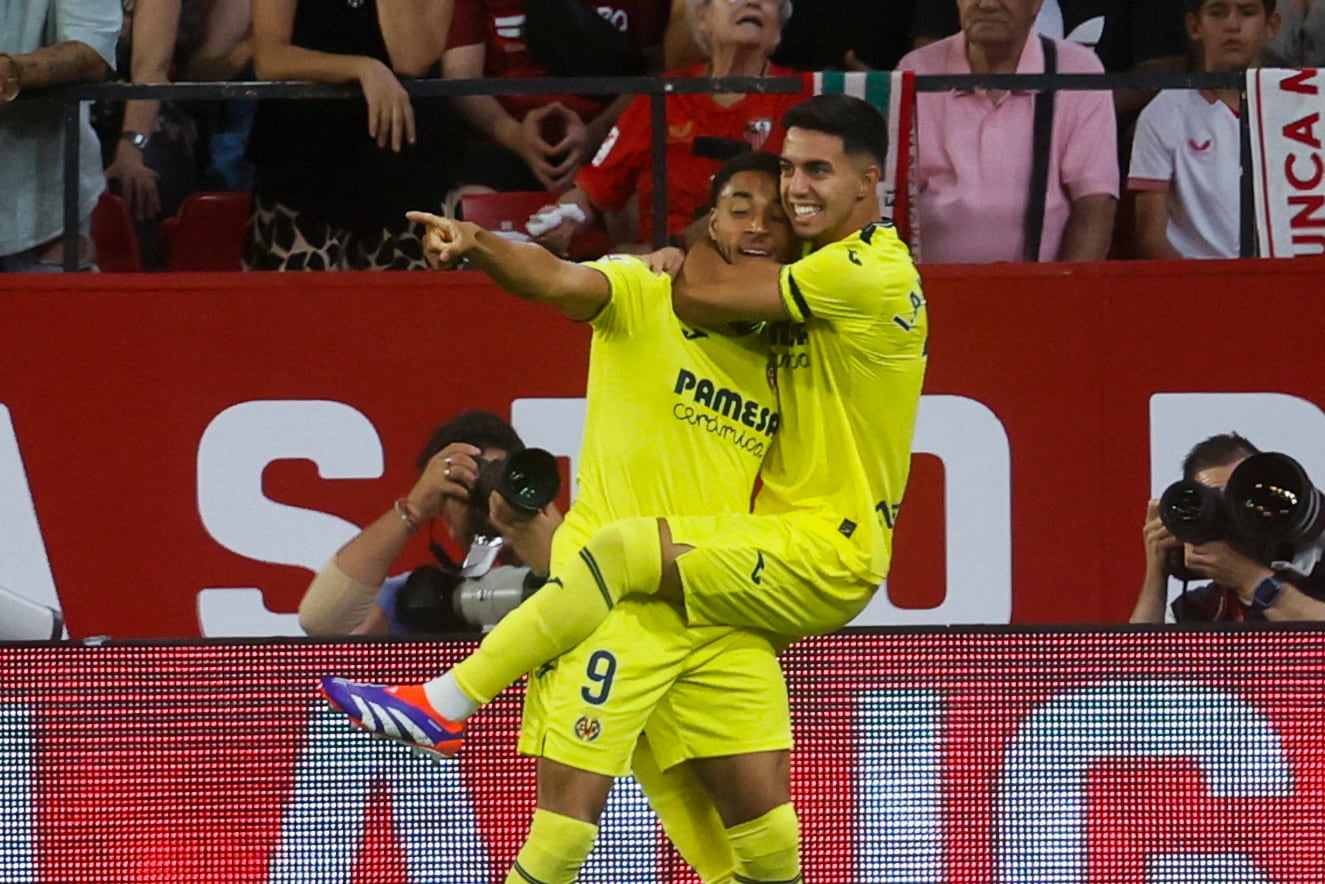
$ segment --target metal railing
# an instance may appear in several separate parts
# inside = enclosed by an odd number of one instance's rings
[[[650,96],[653,193],[657,194],[651,211],[657,246],[666,238],[666,100],[669,95],[712,93],[754,93],[787,94],[803,91],[804,83],[800,76],[777,77],[681,78],[647,77],[594,77],[523,79],[409,80],[402,85],[414,97],[568,94],[601,95],[639,94]],[[63,168],[64,254],[65,270],[76,270],[78,254],[79,103],[93,101],[121,101],[137,99],[182,100],[338,99],[361,96],[358,86],[279,81],[275,82],[203,82],[144,85],[115,82],[72,86],[23,100],[55,101],[63,104],[64,146]],[[1055,91],[1154,91],[1166,89],[1244,89],[1244,75],[1234,72],[1212,73],[1030,74],[971,75],[927,75],[915,77],[916,92],[980,89]],[[1249,123],[1245,113],[1239,116],[1243,135],[1243,218],[1249,220]],[[1244,229],[1243,252],[1248,255],[1248,237]]]

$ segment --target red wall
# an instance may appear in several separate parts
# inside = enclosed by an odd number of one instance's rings
[[[303,567],[253,560],[219,544],[199,515],[197,454],[204,431],[227,407],[256,400],[330,400],[351,405],[370,420],[387,454],[382,478],[324,479],[307,459],[281,460],[265,468],[261,488],[272,499],[365,525],[412,483],[414,456],[431,426],[463,407],[482,407],[506,414],[514,398],[579,396],[582,392],[588,332],[543,308],[517,302],[474,273],[410,274],[0,276],[0,405],[7,407],[24,470],[0,476],[0,492],[13,504],[26,484],[71,635],[195,636],[197,590],[208,587],[260,587],[273,612],[292,612],[311,573]],[[1325,312],[1325,262],[1300,260],[929,268],[924,273],[933,329],[927,392],[983,403],[1006,431],[1010,460],[1012,622],[1106,622],[1126,619],[1141,572],[1140,523],[1151,487],[1151,396],[1157,393],[1277,393],[1325,404],[1325,377],[1317,366]],[[903,608],[934,605],[951,592],[980,593],[981,586],[948,586],[945,552],[961,556],[961,538],[945,537],[949,506],[965,506],[941,456],[920,456],[900,527],[890,597]],[[968,441],[960,425],[939,434],[954,452]],[[1302,446],[1324,437],[1304,423]],[[40,552],[26,547],[5,555],[31,558]],[[0,451],[9,431],[0,411]],[[1189,447],[1198,437],[1164,443]],[[1230,426],[1254,437],[1258,427]]]

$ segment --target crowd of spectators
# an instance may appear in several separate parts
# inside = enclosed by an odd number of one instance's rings
[[[479,95],[428,99],[410,96],[402,84],[415,77],[448,79],[629,76],[777,76],[813,70],[910,70],[923,74],[1236,70],[1255,64],[1315,65],[1325,56],[1325,2],[1257,0],[1252,24],[1241,23],[1246,5],[1214,0],[864,0],[794,5],[784,0],[265,0],[17,0],[0,21],[0,147],[10,142],[42,112],[17,94],[60,82],[37,71],[43,41],[86,49],[75,82],[113,77],[138,83],[256,79],[358,84],[359,99],[102,103],[92,113],[104,174],[83,170],[79,204],[85,242],[92,208],[105,187],[122,197],[136,223],[146,268],[158,269],[155,226],[195,190],[251,192],[243,266],[249,269],[404,269],[424,266],[417,233],[402,217],[407,208],[459,215],[462,196],[490,192],[538,192],[578,210],[550,213],[539,240],[560,253],[588,226],[605,227],[617,249],[643,249],[655,241],[649,100],[629,95]],[[1137,91],[974,91],[922,92],[917,101],[918,160],[911,178],[920,230],[919,259],[927,263],[1238,255],[1236,94],[1173,89],[1142,114],[1151,96]],[[708,176],[733,149],[778,149],[780,112],[801,95],[758,93],[749,95],[672,95],[667,98],[668,237],[679,238],[702,205]],[[50,131],[22,174],[24,187],[4,188],[16,205],[0,223],[0,257],[10,269],[58,269],[62,219],[59,132]],[[1169,143],[1217,132],[1217,162],[1195,167]],[[1215,53],[1232,18],[1247,32],[1237,53]],[[121,23],[119,52],[107,57],[105,22]],[[80,267],[96,260],[86,247]]]

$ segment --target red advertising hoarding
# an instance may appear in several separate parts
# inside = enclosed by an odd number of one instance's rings
[[[1317,631],[1250,629],[1223,632],[1033,631],[1002,629],[847,634],[799,643],[784,655],[797,743],[793,759],[793,796],[802,822],[804,878],[824,884],[1085,884],[1318,882],[1325,848],[1325,742],[1319,738],[1325,635]],[[526,829],[533,799],[532,766],[513,755],[518,689],[474,718],[469,742],[457,758],[436,764],[350,729],[313,696],[312,679],[327,672],[394,681],[416,680],[455,660],[467,644],[402,642],[318,644],[302,642],[0,647],[0,880],[28,884],[316,882],[490,884],[502,881]],[[580,881],[670,884],[695,880],[666,846],[636,785],[626,780],[613,792],[597,849]]]

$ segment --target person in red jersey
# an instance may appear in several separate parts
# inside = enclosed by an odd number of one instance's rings
[[[804,98],[804,93],[678,94],[666,98],[667,235],[687,238],[686,230],[707,205],[709,182],[724,160],[743,150],[779,151],[784,136],[778,123],[784,112]],[[595,158],[576,175],[575,187],[560,198],[559,204],[575,203],[585,218],[580,222],[562,213],[561,222],[538,238],[540,242],[557,253],[565,253],[573,238],[605,216],[610,230],[619,232],[620,251],[648,251],[654,236],[650,100],[647,96],[636,97],[607,135]],[[792,9],[789,0],[747,0],[739,3],[691,0],[690,15],[696,38],[708,55],[707,62],[669,72],[670,77],[765,77],[798,76],[793,70],[772,64],[769,59],[781,40],[782,28]],[[633,218],[631,198],[638,195],[638,216]]]

